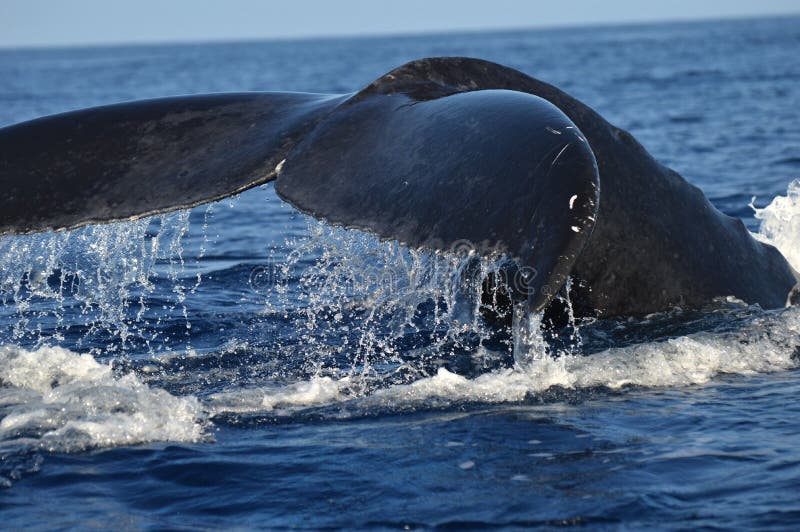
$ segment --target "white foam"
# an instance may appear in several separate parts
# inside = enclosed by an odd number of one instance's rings
[[[475,401],[491,403],[523,401],[530,393],[540,393],[554,386],[574,389],[604,387],[615,389],[628,385],[648,387],[681,386],[703,384],[720,374],[750,374],[776,372],[795,368],[797,364],[793,357],[800,342],[800,309],[792,308],[773,316],[757,320],[736,333],[713,333],[703,332],[664,341],[611,349],[589,356],[565,354],[555,357],[544,354],[526,357],[525,362],[512,368],[490,372],[470,380],[440,367],[436,375],[407,385],[391,387],[373,394],[387,403],[425,401],[433,398],[451,401]]]
[[[762,241],[773,245],[780,250],[795,270],[800,271],[800,180],[794,180],[789,184],[786,196],[776,196],[771,203],[762,209],[755,208],[751,202],[751,206],[755,212],[755,218],[760,220],[759,232],[753,236]]]
[[[298,382],[283,386],[270,386],[218,393],[210,396],[209,409],[214,413],[244,413],[267,412],[278,410],[286,411],[298,407],[305,407],[336,402],[349,397],[346,390],[349,386],[351,380],[347,378],[335,380],[326,376],[315,376],[311,380]]]
[[[601,387],[616,389],[629,385],[645,387],[667,387],[705,384],[720,374],[748,375],[789,370],[796,367],[795,352],[800,344],[800,308],[792,308],[754,320],[735,332],[716,333],[702,332],[667,340],[611,349],[588,356],[563,353],[555,357],[543,351],[544,342],[528,341],[521,345],[538,352],[521,353],[514,367],[493,371],[470,379],[440,367],[435,375],[406,384],[385,387],[365,396],[358,396],[351,391],[359,388],[352,378],[338,380],[322,377],[285,386],[226,392],[213,397],[212,409],[215,413],[272,411],[276,409],[298,410],[307,407],[354,399],[350,404],[359,412],[374,408],[407,409],[435,400],[439,403],[479,402],[486,403],[519,402],[534,394],[543,392],[555,386],[572,389],[587,389]]]
[[[96,447],[106,447],[156,441],[173,441],[192,442],[207,439],[205,413],[195,397],[176,397],[161,389],[150,387],[143,383],[133,374],[115,376],[109,364],[100,364],[90,355],[77,353],[58,347],[45,347],[32,351],[9,346],[0,348],[0,381],[3,385],[0,412],[4,414],[0,423],[0,442],[4,445],[22,444],[54,451],[70,452]]]

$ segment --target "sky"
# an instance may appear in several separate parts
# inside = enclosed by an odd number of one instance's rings
[[[800,14],[800,0],[672,0],[664,1],[636,0],[371,0],[125,0],[0,0],[0,47],[18,47],[163,42],[200,42],[230,40],[304,38],[320,36],[363,35],[524,28],[737,17],[786,14]]]

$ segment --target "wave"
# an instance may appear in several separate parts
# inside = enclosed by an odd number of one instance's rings
[[[223,391],[203,397],[189,394],[178,397],[155,385],[148,385],[134,372],[119,373],[109,364],[99,363],[92,355],[76,353],[59,347],[44,347],[33,351],[12,347],[0,347],[0,448],[5,456],[14,449],[67,452],[159,441],[196,442],[209,440],[211,423],[230,415],[265,415],[290,418],[315,409],[318,416],[331,419],[455,406],[467,403],[517,403],[534,399],[554,388],[581,390],[669,387],[705,384],[720,374],[747,375],[796,369],[800,355],[800,309],[794,308],[764,314],[733,332],[699,332],[662,341],[609,349],[589,356],[548,352],[534,319],[529,332],[539,337],[527,345],[538,345],[537,351],[525,353],[512,367],[495,370],[470,378],[441,367],[434,374],[408,383],[368,387],[358,380],[369,377],[353,375],[337,378],[321,374],[301,381],[242,388],[229,381]]]
[[[88,354],[80,354],[58,347],[43,347],[33,351],[8,346],[0,348],[0,446],[5,449],[20,447],[59,452],[75,452],[97,447],[108,447],[158,441],[197,442],[208,438],[206,416],[200,402],[193,396],[176,397],[163,390],[145,385],[133,372],[116,376],[110,364],[101,364]]]
[[[477,281],[500,266],[496,260],[475,264],[475,258],[421,253],[363,235],[310,222],[310,238],[285,247],[292,250],[280,269],[264,270],[268,284],[278,295],[265,301],[262,316],[278,316],[276,331],[292,330],[294,335],[256,355],[257,360],[283,361],[305,357],[301,375],[261,373],[244,384],[236,372],[207,386],[180,386],[187,379],[195,383],[198,370],[181,362],[178,369],[163,364],[153,376],[142,369],[122,371],[89,355],[54,346],[0,347],[0,456],[7,456],[10,449],[33,449],[64,452],[158,441],[196,442],[209,439],[212,421],[238,415],[294,416],[314,409],[326,411],[319,415],[336,417],[471,403],[523,402],[557,388],[583,390],[701,385],[722,374],[746,375],[795,369],[800,351],[800,308],[769,312],[757,311],[728,329],[677,334],[667,339],[607,348],[587,356],[580,350],[545,342],[537,318],[516,325],[508,348],[514,353],[501,364],[479,362],[498,356],[488,348],[491,338],[474,303],[480,294],[480,282],[464,283],[465,275]],[[78,294],[93,305],[122,287],[134,282],[155,293],[151,278],[158,258],[180,248],[180,237],[189,222],[183,213],[176,218],[177,230],[162,235],[160,248],[147,239],[147,222],[97,231],[112,252],[85,256],[75,252],[74,273],[101,271],[105,289]],[[29,280],[28,272],[53,270],[60,246],[77,240],[79,250],[92,249],[93,234],[87,229],[73,237],[61,235],[6,241],[1,266],[9,268],[14,302],[27,292],[59,302],[62,292]],[[800,269],[800,181],[794,181],[786,193],[755,213],[762,226],[756,236],[777,246],[796,269]],[[482,371],[465,374],[447,363],[457,351],[466,351]],[[13,263],[33,250],[46,259],[42,264]],[[111,358],[117,353],[109,347],[92,348],[94,354]],[[136,274],[132,282],[126,269],[133,263]],[[104,321],[127,325],[121,317]],[[181,390],[179,395],[170,394],[164,387]],[[206,352],[209,366],[218,359]],[[419,336],[423,342],[403,344]],[[386,378],[392,372],[403,377]]]
[[[800,356],[800,308],[791,308],[766,314],[734,332],[701,332],[661,341],[610,349],[588,356],[565,353],[554,354],[542,349],[527,353],[511,367],[469,378],[440,367],[435,374],[407,384],[391,385],[363,395],[353,391],[358,389],[351,376],[340,380],[319,376],[305,382],[225,392],[210,397],[207,405],[212,415],[239,414],[262,414],[291,415],[305,408],[342,403],[330,416],[363,415],[380,411],[401,411],[434,405],[438,407],[466,403],[500,403],[525,401],[556,387],[579,390],[618,389],[625,387],[672,387],[704,384],[721,374],[746,375],[784,371],[797,368]],[[530,333],[538,335],[539,346],[544,345],[534,319]]]

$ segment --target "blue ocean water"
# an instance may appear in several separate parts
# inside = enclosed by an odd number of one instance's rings
[[[384,528],[518,528],[567,526],[689,528],[790,528],[800,522],[800,371],[800,310],[764,311],[729,300],[700,311],[682,310],[636,319],[578,323],[554,338],[535,331],[491,329],[471,312],[476,286],[462,286],[465,258],[411,251],[362,233],[330,228],[298,213],[267,185],[212,205],[133,222],[86,228],[66,233],[0,238],[0,513],[8,528]],[[405,61],[438,54],[480,57],[512,66],[564,89],[637,137],[652,154],[702,188],[716,206],[778,246],[798,269],[800,249],[800,168],[800,17],[716,22],[377,38],[0,51],[0,125],[87,106],[174,94],[253,90],[352,92]],[[514,341],[525,332],[529,340],[515,352]]]

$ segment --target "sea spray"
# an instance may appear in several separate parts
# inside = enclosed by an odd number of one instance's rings
[[[204,411],[196,397],[176,397],[161,389],[146,385],[133,373],[115,374],[110,364],[99,363],[90,354],[80,354],[58,347],[42,347],[33,351],[11,347],[0,347],[0,382],[4,385],[0,409],[0,445],[7,447],[16,445],[50,451],[73,452],[95,447],[105,447],[155,441],[200,441],[208,438]]]
[[[274,273],[274,293],[264,299],[264,313],[285,316],[296,335],[279,341],[289,359],[297,353],[307,359],[306,373],[239,387],[233,380],[224,389],[208,395],[171,397],[194,405],[179,417],[176,432],[171,432],[169,418],[156,422],[164,431],[139,430],[137,408],[152,394],[170,400],[157,383],[171,379],[160,372],[183,372],[184,365],[158,370],[146,385],[141,374],[112,375],[91,357],[48,347],[31,350],[8,347],[8,368],[43,368],[44,381],[55,382],[59,393],[40,387],[32,376],[23,382],[10,373],[1,377],[13,397],[29,397],[33,410],[6,410],[6,443],[31,437],[36,446],[55,438],[52,448],[75,449],[140,441],[202,437],[204,410],[215,416],[236,413],[291,415],[308,408],[343,405],[324,414],[339,417],[388,409],[394,411],[467,402],[521,402],[553,388],[589,389],[634,386],[677,386],[702,384],[720,373],[745,374],[795,368],[799,331],[797,309],[757,316],[732,331],[695,333],[623,347],[612,347],[584,357],[580,349],[549,346],[541,330],[542,316],[516,311],[506,351],[514,357],[481,372],[465,371],[454,362],[460,357],[489,358],[495,354],[488,345],[496,331],[483,321],[479,309],[483,278],[501,269],[502,257],[486,260],[467,253],[440,253],[407,249],[395,242],[380,242],[372,235],[330,227],[309,219],[308,235],[285,245],[291,250]],[[154,291],[166,292],[154,284],[163,277],[182,285],[171,292],[175,306],[193,289],[177,274],[186,267],[180,245],[188,227],[188,216],[178,216],[154,223],[142,221],[51,235],[41,239],[4,241],[7,307],[18,309],[50,302],[69,306],[72,298],[90,308],[106,295],[112,308],[100,308],[92,327],[133,328],[128,311]],[[108,396],[126,406],[121,413],[130,417],[117,432],[104,429],[103,420],[84,422],[83,415],[101,400],[91,396],[91,404],[70,399],[70,382],[62,384],[56,370],[69,373],[72,366],[88,368],[76,381],[80,397],[89,397],[83,387],[97,373]],[[77,408],[75,416],[54,417],[45,402],[53,398],[58,409],[60,393]],[[573,315],[571,338],[580,340],[580,328]],[[70,249],[85,253],[67,261]],[[38,353],[35,362],[27,362],[28,353]],[[202,382],[199,365],[192,379]],[[70,239],[78,239],[80,246],[71,248]],[[113,415],[100,406],[99,415]]]
[[[754,206],[755,196],[750,205],[753,209],[755,218],[760,220],[759,232],[755,235],[758,239],[775,246],[786,258],[796,271],[800,271],[800,179],[796,179],[789,184],[786,196],[776,196],[766,207],[759,209]]]
[[[468,253],[445,253],[408,249],[393,241],[381,242],[370,234],[337,228],[309,219],[309,238],[292,242],[293,251],[279,270],[275,283],[283,297],[276,304],[268,302],[266,311],[291,316],[302,340],[300,344],[318,361],[348,359],[348,375],[364,383],[400,366],[408,368],[409,360],[399,353],[416,353],[426,357],[446,357],[455,351],[474,348],[493,333],[481,317],[479,309],[483,277],[500,268],[500,260],[482,259]]]
[[[183,306],[187,291],[198,288],[196,283],[188,284],[182,277],[184,266],[182,241],[189,227],[189,211],[181,211],[148,219],[94,226],[63,232],[0,237],[0,297],[5,315],[15,314],[13,329],[4,334],[3,342],[29,345],[34,347],[62,340],[68,332],[74,332],[79,320],[83,338],[75,341],[76,347],[93,344],[89,339],[97,334],[109,337],[103,350],[120,349],[137,334],[144,343],[159,343],[160,338],[145,326],[150,306],[147,299],[156,292],[155,283],[160,280],[171,284],[172,300],[164,303],[165,308],[174,311],[181,308],[188,324],[188,317]]]

